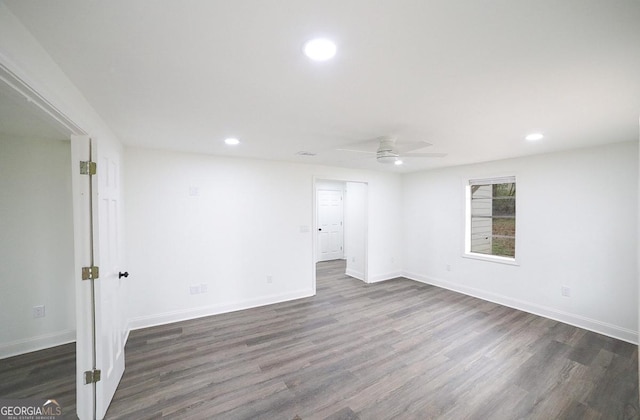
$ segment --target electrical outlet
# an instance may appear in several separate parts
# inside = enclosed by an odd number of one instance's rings
[[[273,277],[270,275],[268,275],[267,278],[267,283],[269,284],[273,283]]]
[[[200,293],[207,293],[208,291],[208,285],[206,284],[201,284],[200,287]]]
[[[452,269],[451,265],[449,264],[447,264],[446,267],[446,271],[451,271]]]
[[[351,260],[354,264],[356,262],[356,258],[355,257],[351,257]]]
[[[570,297],[571,295],[571,291],[570,287],[566,286],[561,286],[561,295],[564,297]]]
[[[196,285],[197,286],[190,286],[190,294],[192,295],[199,294],[200,292],[200,286]]]
[[[34,306],[32,309],[33,318],[41,318],[45,317],[45,306],[43,305],[37,305],[39,306]]]

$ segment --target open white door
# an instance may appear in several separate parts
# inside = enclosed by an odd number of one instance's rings
[[[119,276],[122,253],[121,245],[120,150],[103,141],[98,149],[98,143],[85,136],[73,136],[72,141],[72,159],[74,168],[74,216],[76,231],[76,243],[84,245],[75,251],[78,270],[82,267],[97,267],[99,271],[91,273],[90,278],[79,281],[76,287],[78,368],[77,395],[78,415],[80,419],[103,418],[124,372],[125,319],[123,315],[126,279]],[[79,174],[81,161],[91,161],[97,164],[96,175]],[[99,370],[99,380],[93,373]]]
[[[100,276],[95,284],[96,320],[96,335],[97,339],[96,358],[97,367],[101,370],[101,378],[96,387],[96,415],[98,419],[103,418],[106,412],[124,372],[125,364],[125,355],[124,350],[126,330],[126,322],[124,314],[125,286],[126,278],[119,275],[120,270],[124,271],[121,265],[122,258],[121,191],[120,186],[121,150],[103,141],[97,146],[94,141],[94,160],[97,164],[98,185],[96,198],[98,205],[98,234],[94,241],[97,265],[100,269]]]

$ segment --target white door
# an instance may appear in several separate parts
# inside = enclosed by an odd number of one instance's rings
[[[79,419],[92,418],[103,418],[124,372],[124,340],[125,336],[124,297],[126,278],[119,278],[120,264],[122,253],[121,246],[120,151],[106,142],[100,143],[99,150],[97,143],[85,136],[72,136],[72,152],[74,192],[74,225],[76,229],[76,268],[93,265],[99,267],[99,277],[94,280],[77,280],[76,290],[77,346],[77,397],[78,415]],[[89,160],[90,155],[92,161],[97,163],[97,176],[79,175],[80,161]],[[101,379],[95,383],[86,384],[84,372],[99,369]]]
[[[122,237],[120,168],[121,158],[120,150],[103,141],[96,149],[94,160],[97,164],[98,192],[98,234],[93,246],[97,245],[97,264],[100,270],[100,278],[95,282],[96,312],[96,363],[101,372],[101,378],[96,387],[96,415],[99,419],[103,418],[124,372],[125,364],[125,356],[124,351],[126,328],[124,313],[125,285],[127,278],[118,276],[120,271],[125,271],[121,265],[122,257]]]
[[[317,261],[324,261],[344,258],[343,249],[343,194],[341,191],[327,190],[317,190],[317,204],[318,252]]]

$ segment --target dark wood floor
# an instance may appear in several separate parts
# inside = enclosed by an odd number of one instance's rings
[[[438,288],[403,279],[368,285],[344,276],[344,262],[319,263],[316,297],[238,312],[167,325],[132,332],[127,345],[127,368],[106,418],[113,419],[179,418],[184,419],[483,419],[638,419],[638,371],[636,346],[561,323]],[[2,361],[0,395],[22,397],[20,387],[30,395],[39,395],[25,385],[44,372],[33,366],[20,372],[4,366],[7,360],[19,367],[18,359],[25,356]],[[19,376],[31,377],[20,383]]]
[[[0,399],[16,399],[29,398],[56,399],[63,411],[63,418],[70,419],[76,419],[76,395],[75,378],[76,364],[75,343],[68,344],[0,360]]]
[[[636,346],[540,317],[434,287],[402,279],[371,285],[345,277],[342,261],[319,264],[317,297],[133,332],[127,346],[127,369],[108,414],[109,419],[158,417],[202,419],[209,418],[234,419],[324,419],[383,419],[387,418],[498,419],[536,418],[541,419],[638,418],[638,383]]]

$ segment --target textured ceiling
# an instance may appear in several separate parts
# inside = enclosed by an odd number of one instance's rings
[[[283,0],[276,2],[258,1],[164,0],[58,1],[13,0],[4,2],[37,39],[117,135],[126,145],[404,172],[638,139],[638,118],[640,114],[640,2],[634,0],[410,1],[333,0],[317,1]],[[383,135],[393,135],[408,141],[426,141],[434,145],[422,151],[448,154],[443,158],[409,159],[403,167],[382,166],[369,156],[334,150]],[[334,61],[313,63],[300,53],[304,42],[317,35],[331,37],[339,47]],[[535,143],[524,141],[525,134],[541,130],[547,137]],[[233,150],[222,143],[225,137],[236,136],[243,142]],[[314,157],[296,155],[300,150],[317,153]]]

